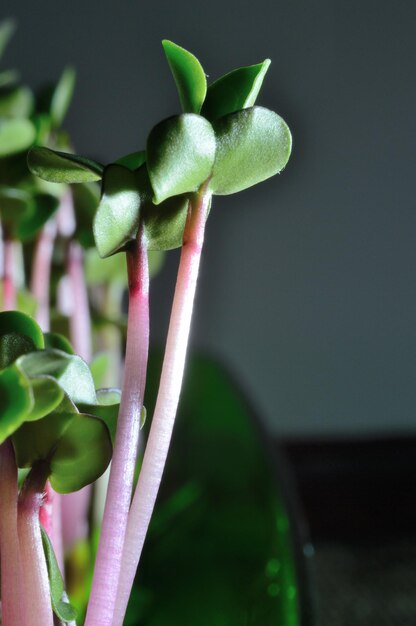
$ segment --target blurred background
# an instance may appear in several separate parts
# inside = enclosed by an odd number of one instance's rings
[[[236,374],[269,427],[278,435],[350,435],[364,433],[415,431],[416,293],[414,278],[416,218],[413,196],[416,84],[414,79],[416,6],[412,1],[285,1],[251,3],[231,0],[196,3],[163,1],[83,2],[26,1],[2,0],[2,16],[15,16],[20,27],[7,51],[4,65],[19,67],[24,81],[34,87],[59,77],[64,65],[71,64],[77,68],[77,86],[66,124],[78,152],[106,162],[143,147],[150,128],[162,118],[180,111],[175,88],[159,41],[167,37],[197,54],[211,80],[236,67],[256,63],[267,57],[273,59],[259,102],[279,113],[288,123],[294,135],[294,151],[285,173],[236,196],[216,197],[209,223],[191,343],[221,357]],[[161,341],[165,335],[177,259],[173,252],[153,287],[153,334]]]
[[[123,1],[73,2],[2,0],[2,17],[14,16],[20,25],[5,58],[6,65],[19,67],[24,81],[34,87],[58,78],[65,64],[75,65],[78,83],[66,123],[78,153],[106,162],[143,147],[150,128],[161,119],[179,111],[179,101],[159,40],[168,38],[197,54],[211,80],[236,67],[272,59],[259,103],[276,111],[288,122],[294,137],[293,155],[284,174],[236,196],[216,198],[210,215],[191,340],[193,346],[214,355],[231,371],[269,432],[282,444],[291,461],[306,516],[317,550],[316,566],[324,624],[415,624],[416,610],[411,600],[415,573],[415,523],[416,289],[416,216],[414,194],[416,4],[410,0],[288,1],[213,0],[209,3]],[[165,337],[178,255],[173,251],[152,286],[153,339],[160,341]]]

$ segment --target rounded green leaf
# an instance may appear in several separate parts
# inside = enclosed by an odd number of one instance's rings
[[[23,373],[15,366],[13,365],[1,371],[0,372],[0,443],[16,431],[23,422],[33,406],[33,396],[31,387],[29,382]]]
[[[215,158],[216,144],[214,131],[210,123],[204,118],[195,114],[188,113],[166,119],[153,128],[149,135],[147,145],[147,167],[154,194],[154,203],[158,204],[172,196],[196,191],[202,183],[206,181],[211,174]]]
[[[50,469],[49,479],[54,489],[61,493],[67,493],[78,490],[97,479],[106,469],[111,458],[112,450],[111,440],[107,426],[101,419],[77,413],[76,407],[66,400],[52,413],[38,421],[24,423],[13,435],[13,441],[16,452],[18,467],[29,467],[38,461],[48,462]]]
[[[29,87],[19,86],[12,89],[9,89],[0,93],[0,117],[15,118],[26,118],[30,116],[32,112],[34,101],[33,95]]]
[[[72,98],[75,85],[76,74],[74,68],[70,67],[64,68],[64,70],[52,94],[50,104],[50,109],[49,109],[52,121],[54,127],[58,127],[62,124],[70,104]]]
[[[88,366],[79,356],[69,354],[60,350],[52,349],[36,352],[25,355],[21,360],[21,364],[27,376],[31,378],[36,378],[40,376],[51,376],[56,380],[72,401],[77,404],[79,403],[96,404],[96,398],[95,389],[92,376]]]
[[[121,399],[121,391],[118,389],[109,388],[107,389],[101,389],[97,390],[97,400],[98,404],[92,405],[81,404],[78,409],[84,414],[88,414],[101,419],[107,425],[111,438],[114,445],[119,407]]]
[[[0,369],[6,367],[21,355],[37,349],[43,349],[44,345],[44,341],[43,334],[38,324],[32,318],[25,314],[17,311],[0,312]]]
[[[42,377],[32,378],[29,380],[33,395],[33,405],[26,415],[24,421],[35,421],[40,419],[51,413],[62,402],[64,395],[64,391],[56,381],[51,376],[40,376]],[[21,367],[20,358],[15,365],[24,372],[24,367]]]
[[[101,257],[106,257],[124,248],[126,244],[135,238],[139,224],[141,200],[138,177],[137,173],[131,171],[122,165],[112,164],[105,168],[103,177],[102,192],[102,197],[95,216],[93,226],[94,237],[97,249]]]
[[[217,80],[208,87],[207,95],[202,109],[202,113],[208,120],[212,121],[229,114],[254,105],[271,61],[267,59],[261,63],[255,65],[239,68],[223,76]]]
[[[27,119],[0,119],[0,158],[24,151],[32,145],[35,139],[35,129],[32,123]]]
[[[262,107],[253,107],[226,116],[213,123],[217,140],[217,154],[210,186],[212,193],[220,195],[227,195],[240,191],[256,184],[280,172],[285,166],[290,156],[292,143],[290,130],[282,118],[275,113]]]
[[[56,349],[64,352],[71,355],[74,355],[74,351],[71,344],[67,338],[63,335],[59,333],[44,332],[45,349]]]
[[[19,79],[19,73],[15,70],[8,70],[0,72],[0,88],[10,87],[11,86],[15,84]]]
[[[102,165],[89,159],[72,154],[56,151],[42,147],[35,147],[30,150],[27,158],[28,166],[31,172],[35,175],[45,180],[52,182],[76,183],[91,182],[100,180],[104,169]]]
[[[181,104],[184,112],[196,113],[200,113],[202,105],[204,101],[207,89],[206,77],[203,69],[197,58],[192,54],[183,48],[168,40],[163,40],[162,44],[177,87]]]
[[[80,489],[96,480],[105,472],[111,459],[112,453],[112,445],[108,428],[102,420],[91,416],[78,414],[73,416],[71,421],[67,424],[62,436],[56,443],[51,461],[51,468],[50,481],[53,488],[60,493],[69,493]]]

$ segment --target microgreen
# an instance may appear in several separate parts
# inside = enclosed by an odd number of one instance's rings
[[[57,493],[68,494],[91,484],[101,476],[112,459],[95,568],[85,626],[122,626],[125,610],[157,494],[170,443],[182,381],[206,222],[215,196],[240,192],[284,170],[291,151],[291,134],[284,120],[276,113],[255,103],[271,61],[267,60],[229,72],[209,85],[202,65],[193,54],[167,39],[161,43],[177,88],[182,112],[157,123],[149,132],[144,146],[105,165],[74,153],[66,133],[61,130],[74,89],[75,70],[67,68],[56,83],[34,98],[29,88],[15,84],[0,92],[0,212],[4,242],[3,309],[11,309],[22,300],[15,269],[15,243],[24,244],[23,268],[31,265],[30,256],[34,248],[31,290],[38,304],[36,315],[42,327],[22,312],[6,311],[0,314],[0,464],[8,473],[18,512],[11,509],[19,533],[18,562],[13,577],[23,577],[25,626],[53,626],[54,622],[75,624],[75,613],[67,600],[59,567],[63,560],[56,520],[62,521]],[[162,252],[182,247],[158,395],[137,483],[135,479],[139,433],[147,416],[143,401],[146,382],[149,335],[149,272],[160,266]],[[85,491],[61,500],[64,514],[78,523],[71,502],[86,516]],[[94,380],[119,379],[121,342],[126,341],[122,392],[112,380],[106,389],[96,389]],[[11,626],[19,611],[14,596],[6,605],[5,626]],[[0,25],[0,56],[14,28],[10,21]],[[108,352],[93,356],[88,288],[91,296],[95,343]],[[121,310],[125,285],[129,296],[127,326]],[[70,338],[48,330],[51,324],[62,333],[69,328]],[[21,153],[29,148],[27,163],[30,173],[24,167]],[[26,471],[21,485],[17,483],[17,469]],[[50,316],[51,301],[59,309]],[[46,523],[41,533],[39,513]]]

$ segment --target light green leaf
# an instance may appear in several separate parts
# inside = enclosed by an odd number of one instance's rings
[[[139,226],[141,199],[137,172],[133,172],[121,165],[111,164],[105,168],[103,178],[103,191],[101,200],[94,219],[93,229],[96,246],[101,257],[107,257],[124,248],[126,244],[135,238]]]
[[[18,367],[13,365],[0,371],[0,443],[16,431],[23,422],[33,406],[34,401],[31,387],[28,380]]]
[[[100,189],[98,184],[94,183],[82,183],[72,186],[71,190],[76,219],[76,226],[75,237],[84,248],[91,248],[95,245],[93,233],[93,222],[96,211],[100,201]]]
[[[51,217],[58,207],[58,199],[48,194],[38,193],[32,194],[24,190],[0,187],[0,212],[3,225],[9,237],[16,240],[25,241],[35,237],[49,218]]]
[[[51,376],[58,382],[60,386],[68,395],[72,402],[79,403],[96,404],[96,398],[95,389],[92,376],[88,366],[79,356],[69,354],[60,350],[52,349],[27,354],[22,359],[22,365],[27,376],[31,378],[36,378],[40,376]]]
[[[70,67],[64,68],[64,70],[52,94],[50,105],[50,113],[52,121],[54,127],[57,128],[62,124],[70,104],[72,98],[75,85],[76,75],[74,68]]]
[[[28,166],[31,172],[43,179],[51,182],[78,183],[98,181],[102,178],[104,167],[100,164],[89,159],[72,154],[52,150],[42,147],[33,147],[28,154]]]
[[[207,94],[202,110],[202,114],[211,121],[215,120],[226,115],[254,105],[263,82],[266,73],[271,62],[267,59],[261,63],[255,65],[239,68],[221,77],[209,86]]]
[[[163,40],[162,44],[177,87],[182,107],[184,112],[195,113],[200,113],[202,105],[204,101],[207,89],[206,77],[203,69],[197,58],[192,54],[183,48],[168,40]]]
[[[0,26],[0,58],[2,57],[7,46],[16,29],[16,23],[14,19],[10,18],[1,21]]]
[[[0,117],[15,118],[26,118],[31,115],[33,108],[34,100],[32,92],[28,87],[23,86],[19,86],[4,92],[0,92]]]
[[[101,419],[107,426],[110,434],[113,445],[114,445],[119,407],[121,399],[121,390],[111,388],[97,390],[97,400],[98,404],[92,405],[83,404],[79,406],[79,410],[84,414],[92,415]]]
[[[52,544],[44,528],[41,526],[42,541],[47,565],[50,590],[51,602],[54,613],[58,618],[64,622],[74,621],[76,617],[76,611],[66,598],[67,597],[64,591],[64,586],[63,579],[57,561]]]
[[[270,110],[260,107],[253,107],[226,116],[213,123],[217,140],[217,154],[212,177],[210,184],[210,188],[214,194],[227,195],[240,191],[258,183],[280,172],[285,166],[290,156],[292,143],[290,130],[282,118]]]
[[[0,88],[10,87],[11,86],[16,83],[19,79],[19,73],[15,70],[8,70],[0,72]]]
[[[0,119],[0,158],[21,152],[27,149],[33,144],[35,137],[35,129],[32,123],[26,119],[4,119]]]
[[[199,115],[189,113],[166,119],[153,128],[148,138],[147,147],[147,167],[154,194],[154,203],[158,204],[170,197],[197,190],[201,184],[207,180],[211,174],[215,157],[216,143],[213,128],[207,120]]]

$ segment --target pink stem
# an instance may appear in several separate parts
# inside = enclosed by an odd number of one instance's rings
[[[140,426],[140,418],[144,393],[147,366],[149,333],[149,285],[147,252],[144,238],[140,232],[137,242],[127,253],[127,263],[129,283],[129,305],[127,339],[123,389],[103,521],[93,580],[92,589],[86,617],[85,626],[111,626],[120,572],[122,552],[131,498]]]
[[[50,278],[52,257],[57,228],[55,218],[51,218],[44,226],[39,235],[37,241],[33,261],[31,286],[31,290],[37,301],[36,320],[44,332],[49,331],[50,327]]]
[[[195,293],[210,197],[202,190],[192,201],[185,230],[176,286],[158,395],[147,444],[138,482],[130,510],[124,546],[114,618],[111,626],[121,626],[123,621],[139,560],[161,480],[170,443],[181,388]]]
[[[52,611],[47,567],[42,543],[39,519],[39,513],[42,502],[42,492],[46,479],[46,469],[40,464],[37,472],[33,467],[20,494],[18,510],[18,532],[21,556],[22,569],[23,595],[27,599],[24,626],[53,626],[54,620]]]
[[[15,260],[14,257],[14,243],[12,240],[5,238],[3,244],[3,309],[4,311],[16,309],[17,304],[14,265]]]
[[[68,272],[70,279],[73,301],[73,312],[70,317],[70,334],[74,349],[76,354],[80,355],[85,361],[90,362],[92,357],[91,327],[91,323],[87,288],[85,278],[83,258],[84,258],[83,251],[80,245],[75,241],[71,241],[69,245],[68,260]]]
[[[17,468],[13,448],[10,440],[6,440],[0,447],[0,537],[1,571],[2,626],[25,626],[24,617],[24,608],[25,596],[21,592],[21,579],[22,575],[20,553],[17,529],[17,502],[18,498],[17,475]]]

